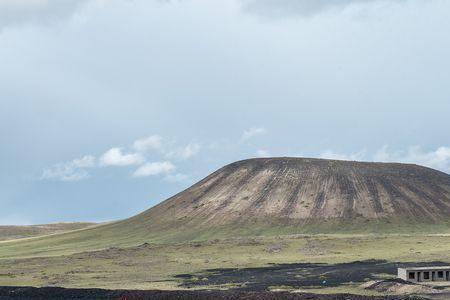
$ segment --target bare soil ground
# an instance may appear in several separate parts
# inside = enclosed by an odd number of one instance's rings
[[[431,285],[425,285],[417,284],[409,282],[396,278],[397,279],[391,279],[375,281],[369,281],[362,285],[362,287],[368,290],[375,290],[379,292],[385,293],[396,294],[426,294],[430,295],[442,292],[440,290]]]

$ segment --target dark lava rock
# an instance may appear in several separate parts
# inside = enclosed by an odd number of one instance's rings
[[[122,300],[144,300],[148,299],[157,300],[169,300],[173,299],[180,300],[189,300],[193,299],[202,300],[240,299],[253,300],[273,300],[278,299],[285,300],[380,300],[384,299],[389,300],[417,300],[422,298],[406,296],[388,296],[376,297],[345,294],[327,295],[305,294],[295,294],[284,292],[255,292],[233,291],[157,291],[153,290],[145,291],[110,290],[96,289],[69,289],[53,287],[36,288],[32,287],[0,287],[0,299],[5,300],[9,299],[24,300],[77,300],[82,299],[99,300],[103,299]]]

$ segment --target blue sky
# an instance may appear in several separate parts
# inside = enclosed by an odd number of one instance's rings
[[[148,0],[0,0],[0,224],[27,224],[63,221],[99,221],[125,218],[148,208],[189,186],[218,168],[235,160],[261,156],[302,156],[371,161],[395,161],[421,164],[450,173],[450,51],[450,2],[446,0],[183,0],[176,1]]]

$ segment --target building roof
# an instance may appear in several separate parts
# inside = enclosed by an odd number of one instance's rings
[[[450,266],[431,266],[427,267],[408,267],[398,268],[401,269],[409,271],[419,271],[436,270],[450,270]]]

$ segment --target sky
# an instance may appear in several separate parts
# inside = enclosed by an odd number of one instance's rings
[[[186,188],[215,170],[234,161],[254,157],[283,156],[316,157],[349,160],[415,163],[450,173],[450,38],[450,0],[92,0],[0,0],[0,224],[35,224],[65,221],[105,221],[126,218],[151,207]]]

